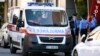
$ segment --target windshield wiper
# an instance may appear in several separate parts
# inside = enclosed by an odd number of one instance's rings
[[[39,26],[40,26],[40,24],[32,22],[28,22],[28,24],[34,26],[32,25]]]
[[[31,23],[34,25],[38,25],[39,26],[41,24],[35,23]]]
[[[53,24],[50,24],[46,25],[41,25],[44,26],[57,26],[62,27],[60,26],[65,26],[67,25],[63,25]]]

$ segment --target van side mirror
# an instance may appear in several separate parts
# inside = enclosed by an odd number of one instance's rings
[[[22,19],[18,19],[17,25],[17,29],[18,31],[20,27],[24,27],[24,21],[23,23]]]
[[[81,42],[85,42],[86,38],[86,35],[84,33],[81,38]]]
[[[92,41],[94,39],[92,38],[88,38],[87,41]]]
[[[24,27],[24,21],[23,23],[22,19],[18,19],[17,26],[18,27]]]

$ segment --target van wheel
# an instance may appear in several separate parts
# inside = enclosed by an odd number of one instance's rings
[[[24,49],[26,48],[22,48],[22,56],[28,56],[28,52]]]
[[[73,56],[78,56],[78,55],[77,51],[74,51]]]
[[[28,52],[22,51],[22,56],[28,56]]]
[[[28,51],[27,51],[25,46],[24,45],[24,41],[22,41],[22,56],[28,56],[29,55]]]
[[[15,54],[17,50],[17,48],[13,47],[13,43],[11,41],[10,46],[10,52],[13,54]]]
[[[65,52],[65,56],[71,56],[71,52]]]
[[[4,49],[5,48],[8,46],[7,42],[6,44],[4,38],[2,38],[1,45]]]
[[[54,55],[54,52],[49,52],[50,55]]]

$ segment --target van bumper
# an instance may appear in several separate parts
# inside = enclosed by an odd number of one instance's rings
[[[27,52],[55,52],[53,53],[60,52],[70,52],[72,49],[73,44],[73,40],[72,37],[68,37],[67,39],[66,37],[66,43],[64,44],[40,44],[36,42],[38,41],[34,42],[28,42],[30,43],[26,42],[25,43],[25,48]],[[56,46],[58,48],[48,48],[48,46],[51,47],[49,46],[54,47]]]
[[[67,45],[35,45],[32,47],[28,47],[27,51],[28,49],[28,52],[64,52],[72,50],[70,49],[72,48],[65,46]],[[47,48],[48,46],[51,47],[49,46],[54,46],[52,47],[56,46],[58,48],[53,49],[51,48]]]

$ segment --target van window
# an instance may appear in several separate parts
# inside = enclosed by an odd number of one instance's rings
[[[8,18],[9,23],[12,23],[13,19],[12,20],[13,16],[13,10],[11,10],[10,12],[9,10],[8,16],[9,20]]]
[[[23,13],[22,9],[20,12],[20,17],[19,15],[20,18],[18,19],[22,19]]]
[[[18,9],[14,9],[12,12],[12,19],[11,17],[12,21],[12,24],[16,24],[18,19],[19,19],[20,10]]]
[[[15,15],[13,15],[13,22],[11,23],[16,24],[17,23],[18,17]]]
[[[59,10],[37,10],[27,9],[25,10],[27,23],[32,26],[66,26],[68,23],[65,11]]]

